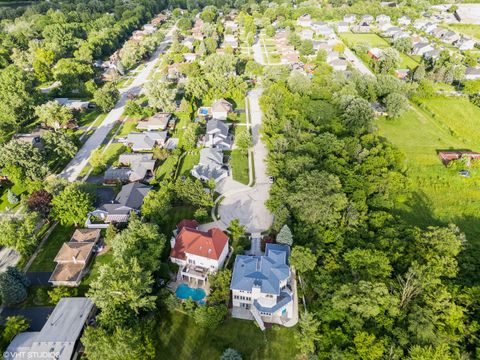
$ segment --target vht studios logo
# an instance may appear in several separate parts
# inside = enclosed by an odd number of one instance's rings
[[[53,359],[51,360],[59,359],[61,353],[57,352],[35,352],[29,351],[11,352],[7,351],[3,353],[3,357],[6,359]]]

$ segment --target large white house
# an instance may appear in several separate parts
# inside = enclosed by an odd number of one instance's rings
[[[294,281],[291,270],[288,264],[288,258],[290,250],[289,246],[274,244],[266,244],[265,256],[250,256],[240,255],[236,257],[230,288],[232,292],[232,316],[242,318],[252,318],[256,320],[262,330],[264,329],[264,322],[283,324],[292,324],[292,319],[296,319],[298,309],[295,303],[295,298],[292,285]]]
[[[212,104],[211,110],[213,119],[222,120],[226,120],[229,113],[232,112],[233,108],[232,104],[227,101],[224,99],[220,99]]]
[[[173,237],[171,239],[171,246],[170,261],[180,266],[178,276],[178,280],[196,280],[198,285],[202,285],[206,283],[209,273],[214,273],[222,268],[228,254],[228,237],[223,231],[218,228],[213,228],[207,231],[202,231],[198,230],[198,223],[194,220],[183,220],[178,225]]]

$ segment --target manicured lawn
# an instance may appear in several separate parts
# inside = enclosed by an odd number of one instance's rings
[[[37,256],[28,270],[32,272],[39,271],[53,271],[56,264],[53,260],[61,247],[63,243],[68,241],[73,233],[74,229],[74,225],[65,225],[57,224],[57,225],[43,246],[40,250]]]
[[[400,67],[403,68],[408,68],[412,70],[416,68],[419,64],[417,64],[419,63],[409,56],[405,54],[401,53],[400,55],[402,60]]]
[[[478,109],[466,101],[451,99],[426,100],[427,107],[436,111],[435,117],[431,116],[428,112],[415,108],[397,120],[382,119],[378,120],[380,133],[400,149],[405,154],[405,163],[410,185],[413,191],[413,197],[399,204],[398,210],[408,222],[421,226],[424,226],[454,222],[467,234],[467,239],[479,245],[480,227],[480,191],[480,169],[470,169],[472,174],[471,178],[465,178],[458,175],[457,170],[449,169],[444,166],[437,155],[437,151],[443,149],[464,149],[479,150],[480,146],[477,141],[480,132],[473,125],[480,114]]]
[[[105,157],[106,164],[110,165],[117,161],[120,155],[125,152],[126,148],[125,144],[119,143],[111,143],[107,148],[104,155]]]
[[[294,329],[277,326],[263,332],[257,327],[253,321],[234,319],[229,319],[216,329],[204,329],[195,324],[192,318],[178,312],[172,313],[162,311],[158,318],[158,324],[156,334],[151,334],[156,344],[156,353],[166,359],[191,359],[202,360],[219,359],[224,350],[230,347],[239,351],[244,359],[254,360],[261,359],[295,359],[298,353],[295,346]]]
[[[136,131],[137,121],[132,119],[128,119],[128,120],[124,122],[121,129],[117,135],[116,134],[116,138],[119,138],[127,136],[130,133]]]
[[[175,171],[177,158],[172,156],[170,157],[169,157],[156,169],[155,176],[158,181],[162,181],[165,177],[166,175],[170,175],[171,173]]]
[[[249,181],[248,157],[248,154],[244,154],[238,150],[233,150],[231,153],[230,163],[232,170],[233,179],[242,183],[248,185]]]
[[[175,206],[169,210],[168,214],[164,222],[166,226],[162,227],[162,232],[167,235],[171,235],[171,233],[179,222],[184,219],[193,219],[196,208],[191,206],[183,205],[181,206]]]
[[[346,33],[342,33],[340,36],[343,41],[345,42],[348,47],[353,48],[356,44],[361,43],[368,43],[372,47],[385,48],[390,46],[388,42],[376,34],[371,33],[363,34]]]
[[[180,168],[178,172],[178,176],[187,176],[190,174],[190,170],[199,162],[200,155],[197,151],[192,153],[187,153],[182,159],[180,164]]]
[[[469,36],[475,37],[480,40],[480,25],[468,24],[450,24],[449,27],[450,28],[455,31],[462,33]]]
[[[13,209],[19,206],[20,202],[19,202],[15,204],[10,204],[7,197],[8,197],[8,190],[11,189],[11,191],[15,193],[20,200],[20,195],[24,193],[27,190],[21,185],[23,184],[4,184],[0,189],[0,211],[2,211],[6,209],[6,208]]]

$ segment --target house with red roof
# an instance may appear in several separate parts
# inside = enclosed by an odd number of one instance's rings
[[[194,220],[183,220],[178,224],[171,241],[171,245],[170,260],[180,266],[177,280],[196,281],[198,285],[204,285],[208,278],[208,273],[214,273],[223,266],[228,254],[228,248],[229,238],[220,228],[212,228],[207,231],[202,231],[198,229],[198,223]]]

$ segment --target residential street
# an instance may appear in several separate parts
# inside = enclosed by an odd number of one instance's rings
[[[143,85],[147,82],[147,78],[152,71],[159,57],[165,50],[171,42],[171,37],[176,27],[172,27],[168,32],[164,40],[141,71],[137,74],[132,84],[127,87],[120,90],[121,95],[119,100],[115,107],[109,113],[101,124],[89,138],[66,167],[58,176],[66,179],[71,182],[76,181],[84,167],[87,165],[91,153],[101,145],[116,122],[120,120],[126,103],[130,94],[139,94],[142,90]]]
[[[265,161],[268,154],[266,147],[261,140],[260,130],[262,119],[262,113],[259,104],[259,98],[263,90],[259,88],[249,92],[248,97],[250,108],[250,120],[252,129],[255,182],[254,187],[242,188],[223,194],[224,198],[219,207],[218,211],[221,221],[227,228],[231,220],[238,218],[241,224],[245,226],[247,232],[251,233],[267,231],[270,228],[273,221],[273,216],[265,206],[265,202],[269,197],[269,192],[271,185],[269,184]]]

